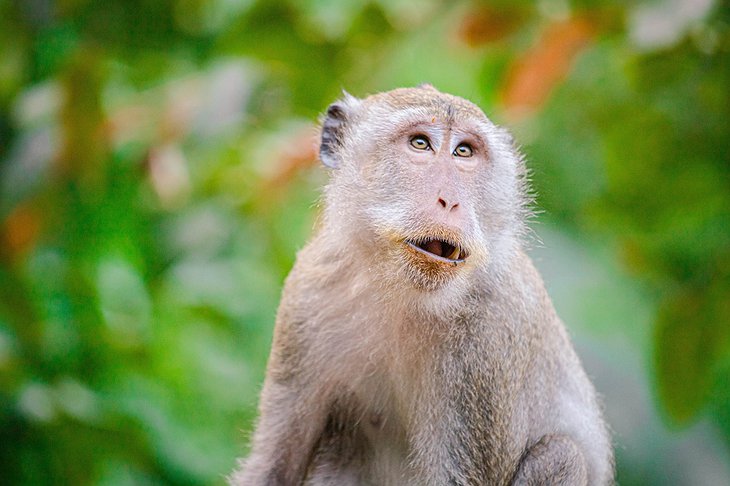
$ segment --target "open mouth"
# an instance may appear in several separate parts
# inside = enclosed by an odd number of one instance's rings
[[[422,241],[405,240],[405,243],[413,249],[431,258],[441,262],[455,264],[463,262],[468,257],[468,253],[459,246],[440,239],[426,239]]]

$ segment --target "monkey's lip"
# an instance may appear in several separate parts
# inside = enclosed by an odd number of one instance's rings
[[[426,239],[417,241],[413,240],[405,240],[406,245],[418,252],[426,256],[439,262],[453,264],[463,263],[468,256],[468,252],[458,245],[452,243],[441,239],[431,238]]]

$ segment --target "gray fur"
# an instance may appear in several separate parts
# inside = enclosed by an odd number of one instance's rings
[[[475,105],[427,86],[382,93],[360,100],[347,95],[323,119],[322,161],[337,167],[326,190],[322,224],[308,245],[301,251],[284,287],[251,453],[229,479],[232,485],[463,485],[610,484],[613,477],[612,448],[593,387],[586,376],[536,271],[523,249],[529,203],[524,165],[507,132],[491,123]],[[427,261],[405,248],[404,239],[430,237],[459,242],[469,253],[464,263],[451,266]],[[428,133],[434,150],[416,153],[407,143],[412,133]],[[469,159],[454,158],[453,146],[468,135],[475,154]],[[448,213],[436,205],[437,197],[461,203]]]

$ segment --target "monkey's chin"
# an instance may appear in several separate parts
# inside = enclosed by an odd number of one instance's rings
[[[405,271],[406,277],[418,290],[433,291],[442,288],[463,272],[469,253],[460,246],[443,240],[429,239],[421,240],[404,240],[403,245],[405,261],[401,268]]]

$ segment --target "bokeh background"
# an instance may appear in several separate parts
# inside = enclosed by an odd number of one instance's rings
[[[424,82],[475,101],[496,121],[511,128],[529,160],[539,210],[531,252],[601,394],[615,436],[618,482],[622,485],[729,485],[730,473],[730,8],[722,0],[667,0],[644,2],[565,0],[516,1],[362,0],[0,0],[0,484],[198,485],[222,483],[246,448],[264,371],[281,284],[316,220],[319,188],[327,181],[313,143],[317,117],[345,89],[357,96]]]

